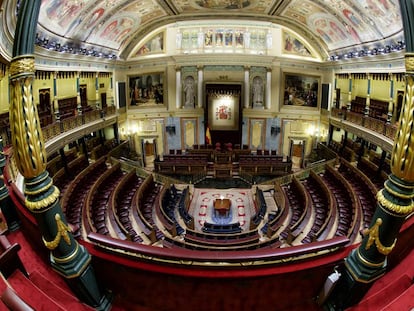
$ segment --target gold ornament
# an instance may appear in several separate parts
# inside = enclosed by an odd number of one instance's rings
[[[385,197],[383,193],[384,189],[381,189],[377,194],[377,200],[381,205],[382,206],[388,210],[400,215],[407,215],[413,212],[414,210],[414,201],[411,201],[411,204],[407,205],[400,205],[392,202],[386,198]]]
[[[409,72],[413,72],[414,70],[414,54],[412,53],[406,53],[405,58],[405,63],[406,71]]]
[[[414,154],[413,150],[414,144],[412,132],[414,107],[414,83],[413,76],[408,75],[406,81],[406,86],[405,103],[403,103],[401,116],[398,130],[396,134],[394,146],[391,161],[391,170],[394,175],[405,181],[414,182]]]
[[[61,240],[62,237],[68,245],[71,245],[71,241],[68,232],[72,232],[69,226],[64,223],[61,219],[60,214],[56,214],[55,217],[57,228],[57,233],[55,238],[51,241],[46,241],[43,237],[43,241],[45,245],[49,250],[53,250],[56,249],[59,244]]]
[[[26,178],[33,178],[40,175],[46,169],[47,157],[42,133],[36,105],[33,103],[32,86],[34,71],[34,59],[24,58],[14,60],[11,66],[11,103],[9,112],[13,146],[18,168],[22,175]]]
[[[382,244],[380,240],[379,233],[379,228],[382,224],[382,220],[381,218],[377,218],[375,224],[369,229],[365,229],[364,231],[364,235],[369,235],[367,243],[365,247],[366,250],[370,249],[373,244],[375,243],[376,249],[377,247],[378,252],[386,256],[391,252],[394,247],[396,243],[396,238],[391,246],[387,247]]]

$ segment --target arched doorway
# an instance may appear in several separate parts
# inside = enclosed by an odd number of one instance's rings
[[[299,169],[304,167],[304,161],[306,148],[307,138],[297,137],[289,137],[290,141],[289,156],[292,161],[292,168],[295,169]]]

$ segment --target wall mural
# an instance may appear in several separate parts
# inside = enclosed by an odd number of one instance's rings
[[[162,32],[155,35],[150,39],[145,42],[138,50],[135,56],[158,53],[163,52],[164,48],[164,32]]]
[[[242,9],[247,7],[250,6],[252,1],[234,0],[200,0],[194,2],[199,6],[203,8],[214,9]]]
[[[283,53],[287,54],[291,54],[305,56],[312,56],[312,55],[308,47],[299,39],[294,35],[288,32],[284,31],[283,34]]]

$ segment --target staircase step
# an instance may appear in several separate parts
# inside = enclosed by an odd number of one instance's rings
[[[408,311],[413,310],[414,306],[414,285],[411,285],[411,286],[381,310],[382,311]]]
[[[58,311],[67,311],[64,307],[57,302],[52,299],[44,292],[40,289],[27,278],[17,269],[7,280],[10,285],[21,299],[37,311],[47,311],[51,310]]]
[[[69,310],[90,311],[94,310],[94,309],[84,304],[80,301],[75,296],[54,283],[46,279],[39,271],[36,270],[30,274],[30,279],[33,283],[50,297],[64,306]]]
[[[382,287],[380,291],[376,291],[371,295],[364,297],[359,304],[346,310],[348,311],[375,311],[380,310],[396,298],[403,292],[408,289],[411,285],[411,279],[407,274],[403,274]]]

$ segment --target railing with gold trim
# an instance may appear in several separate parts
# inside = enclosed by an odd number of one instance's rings
[[[45,142],[63,133],[74,129],[85,124],[89,123],[108,116],[116,114],[116,106],[106,107],[106,108],[102,110],[92,110],[84,113],[84,114],[68,118],[62,120],[48,125],[42,128],[43,135]],[[3,140],[3,144],[7,146],[11,144],[11,134],[9,128],[10,128],[9,124],[4,126],[0,126],[0,134]]]
[[[397,131],[397,126],[393,124],[390,124],[385,121],[367,116],[364,116],[363,114],[345,110],[336,108],[332,108],[331,113],[331,118],[337,118],[348,121],[348,122],[365,127],[366,128],[382,135],[390,139],[394,139]]]

